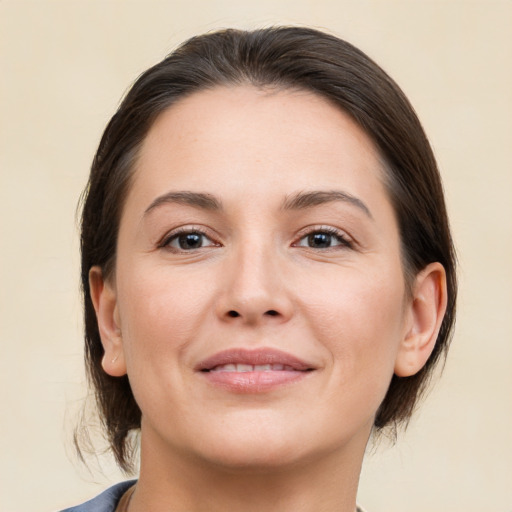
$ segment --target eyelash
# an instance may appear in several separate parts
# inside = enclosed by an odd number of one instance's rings
[[[332,227],[326,226],[321,226],[312,228],[307,231],[302,233],[298,241],[293,244],[293,246],[300,246],[323,251],[328,250],[336,250],[336,248],[354,249],[354,243],[344,232]],[[299,242],[303,240],[317,234],[323,234],[328,235],[334,238],[338,243],[338,244],[334,246],[330,246],[322,248],[318,248],[299,245]]]
[[[158,245],[158,248],[168,249],[172,252],[190,252],[194,250],[198,250],[204,248],[203,247],[188,249],[173,247],[170,245],[174,240],[178,240],[180,236],[185,235],[199,235],[209,240],[212,243],[204,247],[219,246],[221,245],[215,242],[206,232],[204,229],[197,227],[190,226],[192,227],[185,227],[179,228],[166,235]]]
[[[216,242],[208,235],[203,228],[193,227],[182,227],[166,235],[158,245],[158,248],[162,248],[167,249],[173,252],[188,252],[214,246],[218,248],[221,244]],[[353,241],[349,239],[345,233],[335,228],[327,226],[310,228],[308,231],[302,232],[298,241],[292,244],[293,247],[305,247],[310,249],[323,251],[328,250],[336,250],[336,247],[341,248],[353,249],[354,245]],[[179,248],[170,246],[172,242],[179,239],[183,235],[198,235],[205,238],[211,242],[209,245],[188,249]],[[311,247],[300,244],[301,241],[317,234],[327,235],[334,238],[337,243],[335,246],[330,245],[326,247]]]

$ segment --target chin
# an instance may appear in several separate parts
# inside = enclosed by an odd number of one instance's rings
[[[211,428],[206,436],[202,436],[202,443],[196,453],[203,461],[208,462],[229,471],[263,472],[309,464],[317,458],[338,451],[342,447],[350,443],[351,433],[345,432],[341,429],[324,436],[318,436],[318,426],[311,421],[292,423],[289,420],[284,424],[275,418],[266,420],[261,418],[257,420],[238,422],[230,428],[222,424],[215,428]]]
[[[264,471],[270,469],[296,464],[318,448],[311,444],[313,439],[317,444],[318,440],[302,422],[291,422],[290,419],[271,414],[254,414],[255,411],[243,414],[239,412],[223,418],[210,418],[209,422],[193,432],[190,431],[184,444],[188,446],[189,452],[195,452],[195,456],[203,461],[228,470]]]
[[[296,448],[291,446],[292,443],[285,444],[274,441],[270,443],[266,441],[253,439],[240,444],[231,441],[225,444],[221,449],[213,450],[201,454],[204,460],[227,471],[254,473],[261,473],[300,464],[301,460],[309,458],[305,452],[298,452]]]

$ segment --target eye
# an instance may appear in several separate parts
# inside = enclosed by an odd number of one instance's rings
[[[345,234],[337,230],[333,229],[322,228],[311,232],[304,236],[294,245],[302,247],[306,247],[316,249],[327,249],[333,247],[339,246],[351,248],[353,244],[346,236]]]
[[[162,241],[161,246],[162,247],[177,251],[190,251],[212,246],[219,245],[214,242],[204,233],[198,230],[180,230],[182,231],[172,233]]]

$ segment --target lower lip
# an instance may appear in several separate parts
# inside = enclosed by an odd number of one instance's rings
[[[232,392],[239,393],[260,393],[272,390],[289,384],[296,383],[312,373],[312,371],[288,371],[283,370],[279,371],[265,371],[243,372],[229,372],[219,371],[199,372],[210,384],[222,387]]]

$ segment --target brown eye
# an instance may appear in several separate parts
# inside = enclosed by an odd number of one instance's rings
[[[307,236],[307,242],[309,247],[316,248],[326,248],[332,246],[332,240],[333,236],[328,233],[314,233]]]
[[[352,242],[345,237],[344,233],[334,230],[333,231],[327,230],[318,230],[310,233],[302,237],[296,245],[302,247],[306,247],[316,249],[327,249],[333,247],[348,248],[352,248]]]
[[[196,231],[191,231],[187,232],[183,232],[172,235],[171,237],[167,239],[163,246],[177,250],[186,251],[196,250],[198,249],[215,245],[216,244],[203,233]]]

